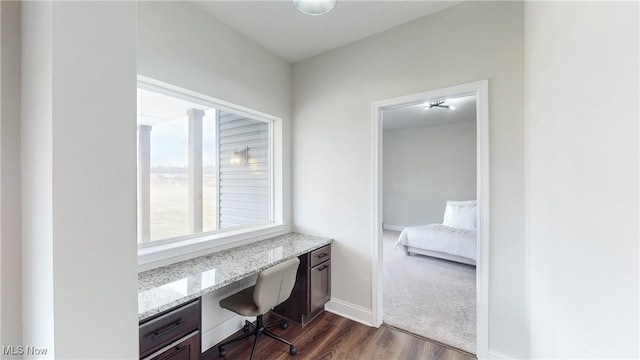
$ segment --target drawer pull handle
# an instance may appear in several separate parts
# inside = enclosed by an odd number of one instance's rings
[[[161,360],[167,360],[172,358],[180,353],[186,349],[187,347],[188,346],[184,345],[180,347],[176,347],[176,350],[172,353],[166,357],[165,357]]]
[[[326,265],[324,265],[320,267],[319,266],[318,271],[322,271],[328,268],[330,266]]]
[[[319,258],[323,258],[329,255],[328,253],[323,253],[316,256]]]
[[[154,331],[154,335],[151,339],[152,341],[169,333],[175,330],[185,324],[186,324],[186,321],[184,321],[180,319],[180,320],[175,321],[172,325],[163,330],[157,329],[159,330]]]

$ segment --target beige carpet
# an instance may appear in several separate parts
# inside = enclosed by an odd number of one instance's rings
[[[384,231],[383,262],[384,281],[383,320],[387,324],[471,353],[476,354],[476,300],[475,267],[420,255],[405,256],[401,250],[392,248],[400,232]]]

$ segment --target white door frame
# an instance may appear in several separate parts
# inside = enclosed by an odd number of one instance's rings
[[[382,145],[382,130],[383,110],[406,106],[431,100],[463,95],[476,95],[477,131],[477,193],[478,209],[476,255],[476,289],[477,317],[476,321],[477,339],[476,355],[480,359],[488,357],[488,313],[489,305],[488,300],[489,278],[489,141],[488,80],[479,81],[378,101],[372,103],[372,117],[373,121],[372,132],[372,187],[373,191],[372,222],[373,245],[372,270],[372,299],[373,325],[379,327],[383,321],[383,271],[382,246],[383,222]]]

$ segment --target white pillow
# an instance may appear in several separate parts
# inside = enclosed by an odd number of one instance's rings
[[[442,224],[449,227],[476,231],[477,213],[477,201],[447,201],[443,222]]]

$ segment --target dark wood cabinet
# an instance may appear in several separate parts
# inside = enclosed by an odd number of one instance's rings
[[[199,359],[200,355],[200,339],[199,341],[200,332],[196,331],[182,339],[178,344],[169,346],[164,352],[149,358],[151,360],[192,360]]]
[[[331,268],[331,261],[327,259],[327,261],[310,269],[310,289],[309,293],[310,311],[313,312],[320,308],[324,310],[324,304],[330,300]]]
[[[169,310],[155,316],[140,323],[139,330],[140,359],[187,359],[194,360],[199,359],[200,353],[200,345],[201,337],[200,333],[201,321],[201,300],[199,298],[191,302]]]
[[[300,264],[298,270],[296,282],[291,295],[288,300],[276,307],[273,311],[278,315],[304,326],[324,310],[324,304],[331,299],[331,245],[327,245],[320,248],[300,256]]]

